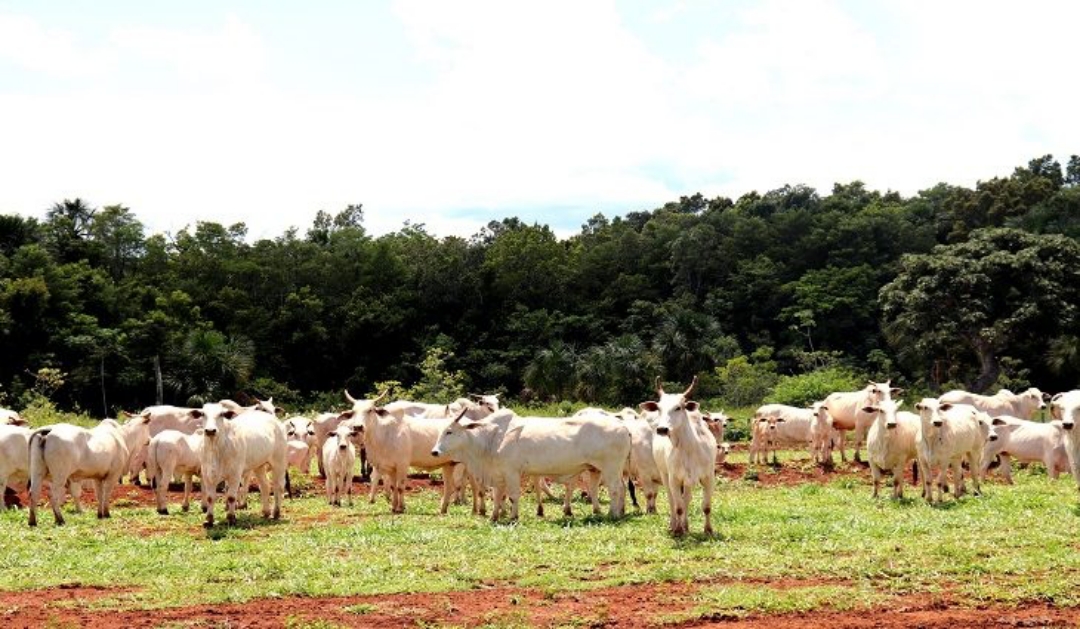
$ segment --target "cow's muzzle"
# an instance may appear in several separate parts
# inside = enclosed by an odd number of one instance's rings
[[[662,426],[658,426],[656,429],[656,433],[661,436],[666,436],[670,433],[670,428]]]
[[[434,457],[439,457],[440,455],[440,451],[436,449],[434,449],[431,451],[431,455]]]

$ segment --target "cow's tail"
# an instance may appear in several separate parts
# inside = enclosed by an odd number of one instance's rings
[[[45,427],[37,430],[32,433],[29,440],[29,454],[30,492],[36,488],[39,493],[41,489],[41,484],[47,474],[46,463],[44,457],[44,450],[46,442],[46,437],[51,433],[52,427]]]
[[[146,451],[146,458],[145,465],[149,479],[151,488],[157,490],[158,478],[160,473],[159,460],[157,449],[160,444],[155,441],[149,444]],[[166,486],[172,479],[165,479]]]

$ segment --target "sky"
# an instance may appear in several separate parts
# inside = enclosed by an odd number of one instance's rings
[[[590,216],[654,209],[683,195],[730,196],[804,183],[827,195],[835,182],[864,181],[869,188],[912,194],[941,182],[970,187],[1048,153],[1063,161],[1080,150],[1075,26],[1080,23],[1080,3],[1070,1],[922,0],[669,0],[548,0],[528,3],[505,0],[323,0],[319,2],[0,0],[0,211],[40,217],[57,200],[80,197],[94,206],[125,204],[154,232],[173,233],[199,220],[247,223],[251,238],[277,237],[292,225],[306,231],[319,209],[335,213],[350,204],[363,203],[367,230],[378,235],[419,223],[438,236],[473,234],[489,221],[512,216],[549,225],[560,235],[574,234]]]

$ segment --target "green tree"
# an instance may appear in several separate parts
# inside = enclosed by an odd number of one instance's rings
[[[930,254],[904,256],[899,275],[880,291],[885,333],[895,349],[911,362],[934,365],[944,361],[946,369],[962,366],[961,374],[973,391],[983,392],[999,378],[1002,354],[1035,358],[1043,355],[1047,341],[1064,331],[1076,329],[1080,289],[1080,246],[1074,240],[1054,235],[1035,235],[1011,228],[976,230],[967,242],[936,247]],[[931,372],[931,380],[940,383],[943,379],[940,373]]]

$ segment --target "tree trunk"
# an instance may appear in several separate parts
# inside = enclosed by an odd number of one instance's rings
[[[107,404],[105,381],[105,356],[102,352],[100,359],[100,372],[101,390],[103,406],[103,417],[108,417],[109,415]]]
[[[163,382],[159,355],[155,355],[153,358],[153,363],[155,378],[156,405],[163,405]]]
[[[1000,365],[996,356],[995,350],[990,343],[980,339],[975,339],[973,343],[973,347],[980,361],[980,373],[972,385],[972,392],[981,394],[994,384],[997,380],[1000,373]]]

